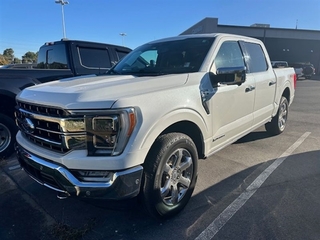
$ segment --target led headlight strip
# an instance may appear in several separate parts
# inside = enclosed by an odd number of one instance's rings
[[[134,108],[127,108],[118,110],[106,111],[105,113],[91,114],[85,116],[85,126],[87,137],[87,148],[89,156],[113,156],[121,154],[125,147],[133,131],[136,124],[136,118]]]

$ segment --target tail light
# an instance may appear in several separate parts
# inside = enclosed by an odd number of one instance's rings
[[[297,75],[295,73],[293,77],[294,79],[293,78],[294,81],[294,89],[296,89]]]

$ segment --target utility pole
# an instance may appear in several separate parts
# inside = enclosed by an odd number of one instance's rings
[[[70,4],[69,3],[68,1],[60,0],[55,0],[55,3],[60,4],[61,4],[62,12],[62,19],[63,35],[64,40],[66,37],[65,23],[64,14],[64,5]]]

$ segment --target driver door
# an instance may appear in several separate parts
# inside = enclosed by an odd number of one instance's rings
[[[248,131],[252,127],[253,121],[254,96],[255,82],[253,77],[248,74],[247,73],[245,82],[241,84],[235,84],[229,85],[220,83],[214,90],[215,92],[209,101],[212,124],[212,136],[211,151],[215,151],[224,145],[232,142],[242,134]],[[213,72],[216,72],[219,68],[232,67],[244,67],[245,65],[244,59],[239,42],[235,41],[224,41],[221,45],[217,54],[214,59]]]

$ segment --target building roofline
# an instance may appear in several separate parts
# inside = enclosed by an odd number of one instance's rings
[[[241,28],[252,29],[259,29],[276,30],[291,31],[295,30],[297,31],[312,32],[316,32],[320,33],[320,30],[303,29],[295,28],[282,28],[268,27],[264,27],[248,26],[233,25],[229,25],[219,24],[216,26],[221,27],[231,27]],[[199,24],[201,22],[200,20]]]

